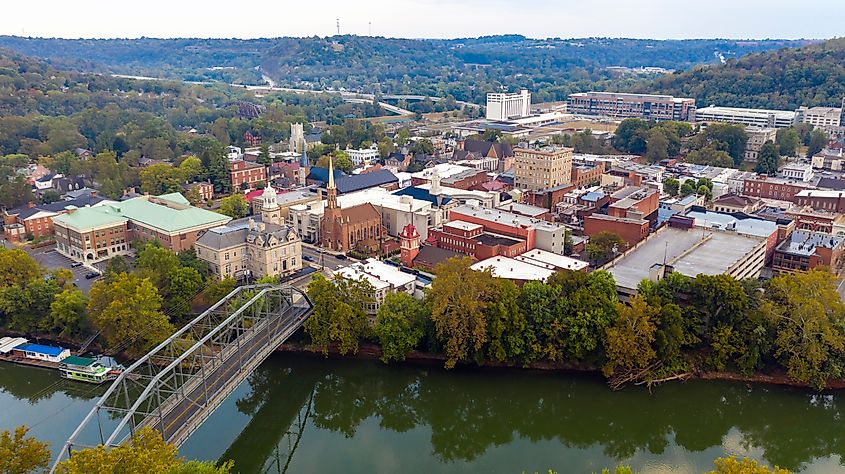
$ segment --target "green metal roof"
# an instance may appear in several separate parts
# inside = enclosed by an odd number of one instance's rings
[[[70,356],[60,361],[62,364],[86,367],[94,364],[97,361],[94,359],[76,356]]]
[[[107,204],[103,206],[80,208],[68,213],[57,216],[53,218],[54,223],[60,223],[66,226],[81,230],[108,225],[113,225],[127,222],[127,218],[111,210]]]
[[[122,223],[131,220],[167,233],[177,233],[194,228],[222,225],[228,222],[231,218],[221,214],[191,206],[185,198],[179,193],[164,194],[158,197],[163,203],[151,202],[148,196],[139,197],[120,202],[87,208],[82,208],[68,214],[57,216],[53,221],[81,230],[112,224]]]

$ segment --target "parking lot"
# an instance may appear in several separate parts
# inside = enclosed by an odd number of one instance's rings
[[[86,279],[84,276],[92,270],[86,266],[71,267],[72,260],[57,252],[54,245],[36,249],[26,249],[31,256],[48,270],[59,268],[67,268],[73,272],[74,282],[83,292],[87,294],[91,286],[97,279]]]

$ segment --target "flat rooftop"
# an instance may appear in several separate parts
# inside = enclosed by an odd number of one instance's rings
[[[618,287],[635,290],[641,281],[649,278],[649,269],[655,264],[662,264],[665,258],[666,264],[674,267],[674,271],[693,278],[698,274],[715,275],[724,274],[737,262],[741,260],[763,242],[762,238],[741,235],[732,232],[697,228],[686,230],[666,226],[653,234],[626,255],[609,265],[606,269],[613,275]]]
[[[518,240],[508,237],[490,233],[483,233],[478,236],[474,238],[485,245],[492,246],[502,245],[505,246],[512,246],[521,242]]]
[[[481,229],[484,227],[482,225],[468,222],[460,220],[454,220],[447,223],[443,225],[446,226],[466,231],[471,231]]]
[[[489,269],[494,277],[514,280],[527,281],[545,281],[556,271],[549,266],[541,266],[526,262],[502,256],[497,256],[475,263],[470,267],[474,270],[482,270]]]
[[[563,269],[576,271],[584,269],[588,267],[588,263],[577,259],[539,249],[534,249],[517,256],[513,259],[537,265],[550,265],[557,269]]]
[[[792,119],[795,115],[795,111],[781,110],[743,108],[715,106],[710,106],[708,107],[698,108],[696,111],[696,117],[701,114],[720,115],[734,115],[738,116],[743,115],[748,116],[767,117],[771,115],[776,117]]]

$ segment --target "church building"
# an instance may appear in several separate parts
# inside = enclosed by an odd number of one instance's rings
[[[373,204],[367,203],[341,209],[337,201],[337,190],[334,179],[332,160],[330,156],[327,189],[327,202],[321,222],[321,246],[334,251],[344,253],[355,250],[365,253],[377,253],[386,235],[379,212]]]

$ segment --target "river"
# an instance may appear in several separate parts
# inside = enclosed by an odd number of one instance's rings
[[[448,372],[436,367],[386,366],[377,361],[325,359],[291,354],[274,354],[232,395],[180,449],[185,457],[202,459],[234,459],[237,472],[345,473],[488,473],[546,472],[550,468],[563,473],[594,473],[622,462],[643,473],[699,473],[711,468],[713,459],[726,454],[746,455],[806,473],[844,473],[845,430],[841,424],[845,403],[844,392],[819,394],[806,390],[715,381],[692,381],[662,385],[650,393],[639,386],[612,393],[600,377],[515,371],[460,369]],[[104,389],[61,380],[55,372],[0,363],[0,430],[23,424],[31,425],[34,434],[58,450]]]

